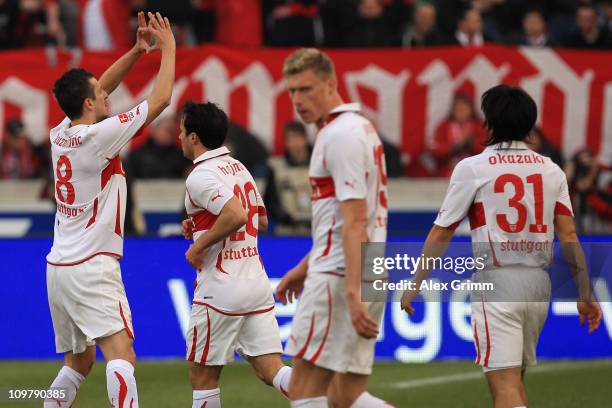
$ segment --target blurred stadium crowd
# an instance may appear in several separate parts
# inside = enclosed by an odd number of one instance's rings
[[[174,25],[180,45],[191,46],[206,42],[214,42],[235,46],[396,47],[416,47],[442,45],[478,46],[486,42],[520,45],[607,49],[612,46],[612,0],[434,0],[430,1],[408,0],[98,0],[0,0],[0,49],[42,46],[49,44],[95,50],[105,50],[129,47],[133,37],[136,10],[156,10],[168,16]]]
[[[49,46],[77,47],[89,50],[111,50],[129,47],[133,43],[136,9],[157,10],[170,17],[182,46],[191,46],[212,42],[234,46],[411,47],[446,45],[477,46],[490,42],[519,45],[606,49],[612,46],[612,0],[595,1],[561,0],[439,0],[430,2],[410,0],[175,0],[0,0],[0,49]],[[293,231],[307,231],[310,217],[310,198],[307,171],[313,140],[300,122],[289,122],[284,127],[284,154],[273,158],[256,136],[236,124],[231,125],[228,140],[230,149],[257,178],[266,180],[265,199],[269,213],[281,228],[286,227]],[[583,219],[612,225],[612,163],[600,163],[589,149],[580,150],[572,157],[564,157],[539,129],[535,129],[531,139],[533,149],[550,157],[565,170],[572,191],[579,227]],[[457,95],[445,121],[438,126],[433,143],[420,159],[435,177],[448,177],[459,160],[482,151],[485,135],[475,101],[464,95]],[[189,172],[190,164],[183,156],[177,143],[179,119],[168,115],[151,125],[148,139],[123,158],[129,179],[181,179]],[[48,182],[40,197],[54,198],[48,146],[31,144],[27,129],[19,118],[11,118],[2,131],[0,179],[45,178]],[[385,143],[388,177],[405,177],[405,162],[400,151],[390,143]]]

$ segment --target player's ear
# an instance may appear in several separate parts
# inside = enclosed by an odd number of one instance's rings
[[[337,81],[336,77],[332,75],[327,79],[327,83],[328,91],[331,93],[335,92],[337,89],[338,84]]]
[[[94,110],[94,103],[92,99],[90,98],[85,98],[82,107],[82,111],[84,112],[87,110]]]

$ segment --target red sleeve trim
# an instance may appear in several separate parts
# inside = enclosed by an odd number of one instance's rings
[[[194,225],[194,231],[202,231],[210,229],[214,224],[219,216],[215,215],[206,210],[201,210],[191,215]]]
[[[573,216],[572,211],[567,207],[563,204],[559,202],[556,202],[554,210],[554,214],[556,215],[560,215]]]
[[[485,215],[484,206],[482,202],[474,202],[468,211],[468,215],[471,231],[486,225],[486,220]]]
[[[458,227],[461,221],[457,221],[457,222],[450,224],[447,228],[454,230]]]
[[[267,211],[265,207],[263,206],[258,206],[258,215],[261,216],[267,216]]]
[[[335,187],[334,182],[332,177],[310,177],[311,191],[311,200],[314,201],[334,197],[336,196],[335,191]]]

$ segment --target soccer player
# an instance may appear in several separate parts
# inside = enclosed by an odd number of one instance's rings
[[[184,155],[194,162],[194,167],[186,181],[185,205],[189,218],[183,221],[183,233],[186,239],[195,240],[186,253],[187,260],[197,271],[192,309],[187,334],[187,359],[190,363],[190,378],[193,389],[193,408],[217,408],[221,406],[219,380],[223,366],[233,361],[235,351],[246,357],[262,381],[274,387],[286,396],[292,369],[284,365],[281,359],[282,348],[279,330],[275,315],[271,286],[258,251],[257,240],[258,232],[267,230],[268,222],[263,201],[252,176],[242,163],[231,157],[227,148],[223,146],[228,128],[228,119],[225,113],[213,103],[196,104],[189,101],[183,110],[179,137]]]
[[[458,163],[453,172],[444,202],[424,245],[423,257],[438,257],[443,255],[458,224],[465,216],[469,217],[474,252],[487,260],[484,269],[476,272],[474,280],[493,282],[496,288],[492,294],[473,292],[471,301],[475,348],[477,352],[476,363],[482,366],[496,407],[526,407],[528,403],[523,381],[526,366],[536,364],[536,345],[548,312],[551,284],[547,272],[542,268],[550,264],[552,255],[552,243],[555,233],[560,242],[567,261],[573,268],[579,291],[578,309],[581,324],[587,319],[590,333],[600,325],[601,310],[591,291],[584,256],[575,231],[567,182],[563,171],[549,159],[530,150],[525,142],[537,119],[536,103],[522,89],[499,84],[483,94],[482,107],[489,133],[488,146],[482,153],[465,159]],[[402,297],[402,306],[411,316],[414,312],[411,303],[419,290],[408,290]],[[418,269],[413,280],[417,289],[430,271]],[[517,243],[531,243],[530,247],[542,250],[522,251]]]
[[[328,396],[334,407],[374,408],[390,405],[366,392],[367,382],[372,370],[375,343],[384,309],[383,302],[367,304],[361,302],[361,244],[365,242],[384,242],[386,238],[387,208],[385,159],[382,144],[373,126],[359,111],[359,104],[345,104],[339,94],[333,63],[327,55],[317,49],[301,49],[290,55],[284,63],[283,71],[294,108],[304,122],[317,124],[318,132],[310,163],[309,174],[312,190],[313,219],[312,223],[313,245],[310,252],[291,270],[284,276],[276,291],[277,297],[284,303],[293,299],[303,290],[293,322],[292,332],[285,351],[294,358],[290,394],[293,407],[327,407]]]
[[[65,364],[50,387],[68,389],[65,400],[45,400],[45,407],[71,407],[79,387],[88,374],[95,360],[95,344],[99,346],[107,362],[106,371],[108,397],[113,407],[138,407],[138,399],[134,372],[135,358],[131,315],[118,263],[123,251],[123,229],[126,200],[126,180],[118,154],[125,145],[169,105],[173,86],[175,66],[175,42],[168,19],[149,13],[149,25],[142,12],[138,14],[139,25],[136,45],[108,68],[98,80],[84,69],[71,69],[55,82],[53,92],[61,108],[67,116],[50,134],[57,206],[53,245],[47,257],[47,287],[57,352],[64,353]],[[162,51],[161,65],[150,96],[128,112],[109,118],[107,98],[143,53],[158,48]],[[149,43],[152,36],[157,41],[154,48]]]

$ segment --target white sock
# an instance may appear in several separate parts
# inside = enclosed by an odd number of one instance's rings
[[[292,368],[287,366],[283,366],[276,374],[273,380],[273,386],[286,397],[289,398],[288,393],[291,375],[292,373]]]
[[[328,408],[327,397],[322,395],[321,397],[301,399],[299,400],[291,401],[291,408]]]
[[[527,406],[516,406],[518,407],[513,407],[516,408],[527,408]]]
[[[134,375],[134,368],[130,362],[120,359],[116,359],[108,362],[106,368],[107,391],[109,400],[113,408],[138,408],[138,399],[136,381]]]
[[[44,403],[44,408],[66,408],[71,406],[76,398],[76,397],[80,384],[84,381],[85,377],[75,370],[67,366],[63,366],[59,371],[57,376],[51,385],[49,389],[61,389],[65,390],[65,394],[63,398],[53,399],[46,399]]]
[[[193,403],[192,408],[221,408],[220,393],[220,389],[218,388],[208,390],[193,390]]]
[[[369,408],[387,407],[392,407],[394,406],[378,398],[373,396],[366,391],[361,394],[353,403],[350,408]]]

